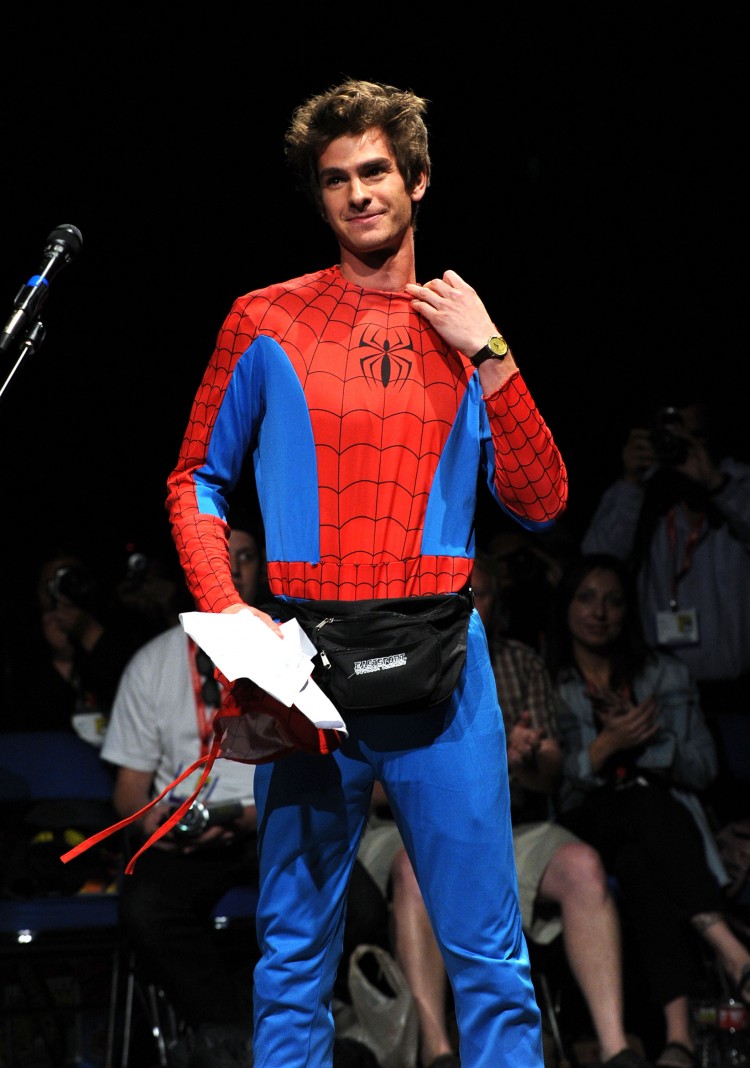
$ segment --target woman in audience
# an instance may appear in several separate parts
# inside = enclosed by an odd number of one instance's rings
[[[735,936],[722,914],[722,885],[727,881],[700,800],[700,793],[710,784],[717,770],[715,747],[700,707],[697,689],[684,663],[670,653],[653,650],[643,640],[636,596],[627,565],[613,555],[593,554],[569,562],[556,590],[544,651],[551,676],[562,702],[559,726],[564,758],[564,778],[560,793],[561,823],[600,851],[609,872],[616,877],[624,918],[632,932],[651,998],[663,1010],[666,1043],[657,1065],[687,1068],[696,1063],[689,1014],[689,998],[696,978],[698,933],[715,954],[736,997],[750,1005],[750,952]]]

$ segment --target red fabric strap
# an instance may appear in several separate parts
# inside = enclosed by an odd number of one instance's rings
[[[180,821],[196,799],[209,775],[216,757],[220,755],[220,740],[215,736],[208,754],[201,757],[191,765],[176,779],[146,805],[126,818],[108,827],[85,839],[71,850],[61,856],[62,863],[66,863],[113,834],[137,821],[140,817],[161,801],[177,785],[203,765],[203,771],[194,792],[160,825],[146,842],[130,860],[125,869],[125,874],[131,874],[137,858],[149,847],[164,836],[176,823]]]

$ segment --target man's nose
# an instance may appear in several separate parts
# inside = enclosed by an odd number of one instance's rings
[[[358,205],[369,202],[371,198],[369,191],[365,183],[361,180],[357,178],[353,178],[351,182],[350,191],[350,198],[352,202]]]

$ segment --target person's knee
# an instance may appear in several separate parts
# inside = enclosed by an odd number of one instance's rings
[[[605,869],[600,855],[594,848],[583,842],[570,842],[562,845],[557,849],[549,865],[542,882],[545,893],[562,903],[575,897],[579,901],[603,903],[607,899],[611,897]]]

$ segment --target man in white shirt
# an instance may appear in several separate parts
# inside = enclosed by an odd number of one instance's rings
[[[230,887],[257,883],[256,813],[253,790],[254,766],[219,758],[189,814],[199,824],[194,830],[170,831],[141,856],[132,874],[124,875],[121,910],[122,923],[141,961],[160,982],[173,1006],[195,1033],[193,1053],[183,1061],[191,1068],[209,1064],[218,1068],[250,1065],[252,975],[237,977],[231,972],[211,920],[212,909]],[[102,750],[103,758],[118,767],[114,795],[115,808],[123,819],[141,810],[209,749],[212,733],[211,720],[222,696],[210,661],[178,624],[152,639],[132,657],[121,678]],[[250,530],[235,526],[229,536],[232,577],[239,595],[250,605],[256,601],[263,565],[260,539]],[[172,790],[133,824],[133,846],[138,848],[197,786],[200,768]]]

